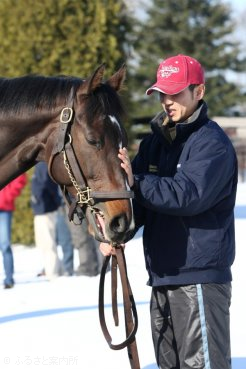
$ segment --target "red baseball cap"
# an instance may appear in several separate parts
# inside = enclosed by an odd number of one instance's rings
[[[158,91],[170,95],[174,95],[179,93],[192,84],[204,84],[205,82],[204,72],[202,67],[200,63],[195,59],[191,57],[184,55],[180,54],[162,61],[159,66],[157,72],[157,79],[156,83],[147,90],[145,94],[150,95],[154,91]]]

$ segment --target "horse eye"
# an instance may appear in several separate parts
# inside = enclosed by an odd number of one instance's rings
[[[99,151],[102,147],[102,142],[94,139],[88,138],[86,139],[89,144],[93,146],[95,146]]]
[[[89,138],[87,138],[86,141],[91,145],[96,146],[98,142],[97,140]]]
[[[102,143],[101,142],[97,142],[96,147],[99,151],[102,147]]]

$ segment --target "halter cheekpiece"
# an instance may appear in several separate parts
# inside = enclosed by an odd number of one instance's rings
[[[62,109],[60,116],[60,125],[58,137],[56,143],[53,148],[48,167],[50,176],[54,179],[52,175],[52,166],[55,155],[63,154],[63,162],[69,177],[76,192],[76,198],[73,198],[65,186],[60,186],[65,201],[69,209],[68,216],[70,221],[73,220],[76,213],[80,223],[85,216],[85,211],[87,207],[93,214],[99,211],[93,206],[100,201],[105,201],[108,199],[127,199],[135,197],[133,191],[127,190],[114,192],[110,191],[101,192],[93,191],[88,185],[82,170],[79,165],[76,156],[73,146],[72,139],[70,132],[70,128],[73,123],[74,119],[73,101],[70,97],[70,104]]]

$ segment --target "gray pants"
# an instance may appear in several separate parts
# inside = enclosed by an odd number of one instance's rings
[[[86,220],[83,220],[81,225],[76,225],[71,222],[69,224],[71,232],[73,244],[76,249],[78,249],[79,257],[79,266],[76,272],[77,275],[95,276],[99,274],[101,270],[102,262],[102,257],[99,251],[99,243],[88,233]]]
[[[230,325],[229,310],[231,298],[231,283],[226,284],[204,284],[181,286],[169,286],[153,287],[152,292],[150,309],[151,313],[151,318],[152,334],[156,358],[159,368],[164,369],[231,369],[230,336]]]

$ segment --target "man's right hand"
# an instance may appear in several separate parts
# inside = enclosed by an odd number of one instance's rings
[[[111,244],[107,243],[103,243],[102,241],[99,246],[99,248],[101,252],[105,257],[107,256],[114,255],[116,254],[115,250],[115,246],[114,248]],[[122,247],[125,248],[125,244],[121,244]]]
[[[134,179],[133,175],[132,170],[130,159],[128,155],[128,152],[126,148],[121,148],[123,149],[119,149],[118,158],[122,161],[121,166],[125,171],[127,175],[128,179],[128,183],[130,187],[132,187],[134,183]]]
[[[112,245],[108,243],[105,243],[101,242],[99,246],[99,248],[101,252],[105,257],[107,256],[114,255],[115,253],[114,247],[112,247]]]

